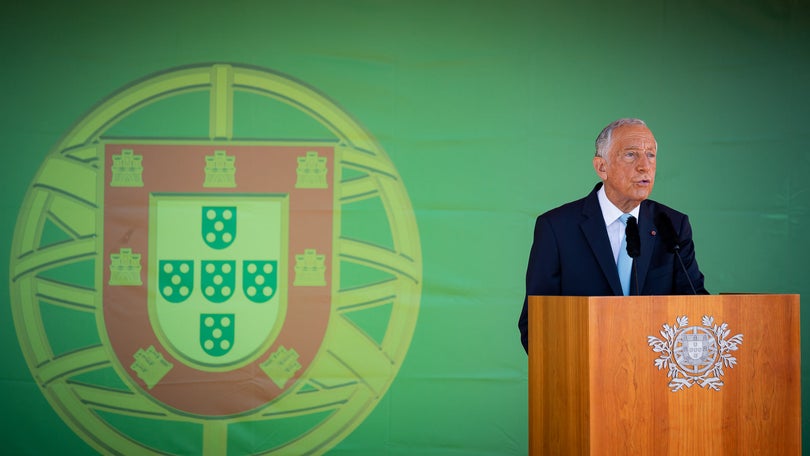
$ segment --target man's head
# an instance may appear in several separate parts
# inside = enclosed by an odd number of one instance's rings
[[[603,182],[608,199],[622,211],[628,212],[649,197],[653,187],[656,168],[657,143],[652,133],[641,119],[619,119],[606,126],[596,139],[596,154],[593,160],[594,169]]]

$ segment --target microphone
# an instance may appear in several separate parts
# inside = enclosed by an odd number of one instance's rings
[[[655,224],[658,229],[665,247],[669,253],[674,253],[677,257],[693,293],[696,295],[696,291],[680,254],[680,241],[676,231],[670,218],[665,212],[657,212],[655,219]]]
[[[640,254],[640,237],[638,225],[636,218],[630,215],[627,220],[625,233],[627,248],[627,252],[630,257],[636,259]]]
[[[640,295],[638,276],[638,271],[636,265],[636,259],[640,254],[640,234],[636,217],[630,216],[627,220],[625,232],[626,242],[626,248],[628,256],[633,259],[632,267],[635,277],[636,291],[636,295]]]

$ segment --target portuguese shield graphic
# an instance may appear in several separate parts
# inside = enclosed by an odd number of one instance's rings
[[[104,320],[113,350],[123,365],[131,362],[133,352],[153,350],[174,367],[158,374],[148,374],[151,387],[142,373],[132,369],[132,381],[143,385],[152,399],[191,414],[226,416],[245,413],[280,396],[313,361],[326,331],[331,308],[331,277],[326,272],[332,253],[334,214],[334,185],[321,188],[296,188],[298,162],[313,152],[324,159],[327,183],[335,154],[332,147],[259,145],[243,146],[110,143],[105,150],[109,182],[113,181],[116,158],[128,151],[141,158],[140,186],[112,185],[105,191],[104,236],[111,280],[120,267],[112,258],[123,251],[140,252],[140,263],[143,267],[141,285],[109,281],[104,289],[105,303]],[[289,280],[295,274],[296,252],[315,251],[322,259],[316,286]],[[269,357],[281,347],[294,349],[298,368],[282,380],[275,378]],[[205,165],[214,159],[223,162],[214,170]],[[198,173],[188,173],[189,162],[198,164]],[[132,227],[144,227],[137,235]],[[272,156],[272,170],[267,166]]]
[[[217,64],[181,67],[150,76],[111,95],[76,124],[47,157],[30,188],[17,222],[10,266],[12,307],[19,340],[35,381],[60,417],[96,451],[118,454],[321,454],[334,446],[362,422],[387,391],[405,357],[417,319],[422,278],[418,231],[405,188],[394,166],[371,135],[330,99],[304,83],[273,71],[248,66]],[[244,106],[273,110],[272,118],[306,119],[311,137],[297,139],[278,131],[279,124],[245,127]],[[198,134],[171,133],[180,121],[196,122]],[[159,129],[128,119],[140,116],[159,119]],[[200,117],[198,97],[206,99],[210,110]]]

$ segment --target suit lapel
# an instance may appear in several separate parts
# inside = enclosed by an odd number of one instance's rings
[[[604,220],[598,200],[597,191],[601,184],[598,184],[596,188],[585,198],[583,206],[583,220],[580,227],[588,242],[593,254],[597,261],[614,294],[621,296],[623,294],[617,268],[613,256],[605,225]]]

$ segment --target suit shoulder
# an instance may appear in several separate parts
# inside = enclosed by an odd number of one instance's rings
[[[659,212],[663,212],[667,214],[673,221],[679,221],[687,217],[686,214],[671,207],[656,201],[652,200],[646,200],[645,202],[648,206],[649,209],[652,214],[656,214]]]
[[[587,198],[588,197],[569,202],[549,210],[537,217],[540,218],[550,220],[569,219],[573,216],[576,216],[582,214],[584,203]]]
[[[537,217],[538,224],[542,220],[555,224],[560,223],[564,224],[573,223],[579,223],[584,219],[601,214],[597,193],[602,184],[600,182],[595,185],[589,194],[582,198],[563,204],[548,211]]]

